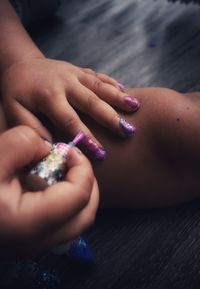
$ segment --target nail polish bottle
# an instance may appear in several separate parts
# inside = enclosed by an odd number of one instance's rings
[[[73,140],[73,141],[67,144],[63,143],[57,143],[53,144],[50,154],[40,162],[32,168],[28,177],[29,186],[34,190],[40,190],[52,185],[58,182],[63,180],[65,175],[67,171],[67,158],[68,152],[70,147],[75,146],[79,142],[85,137],[84,133],[80,132]],[[71,258],[77,261],[85,263],[94,263],[94,256],[87,242],[83,238],[79,236],[79,237],[71,242],[61,245],[56,248],[52,249],[53,253],[60,255],[66,254]]]

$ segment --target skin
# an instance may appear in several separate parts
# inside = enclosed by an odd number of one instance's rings
[[[134,115],[125,115],[129,120],[135,122],[137,126],[137,130],[134,136],[127,139],[121,140],[93,122],[89,119],[84,120],[105,146],[108,152],[107,159],[102,162],[94,163],[94,170],[100,190],[100,203],[102,207],[127,207],[131,208],[146,207],[156,207],[173,205],[192,200],[199,197],[200,145],[200,125],[199,120],[200,108],[199,103],[200,93],[181,94],[173,90],[162,88],[139,88],[129,90],[140,99],[141,109]],[[38,203],[30,215],[31,205],[34,199],[28,197],[27,204],[18,216],[19,220],[23,220],[22,227],[13,225],[13,214],[16,218],[16,208],[19,208],[17,199],[3,197],[15,192],[16,196],[20,195],[26,198],[26,194],[22,194],[22,188],[19,189],[19,184],[17,170],[13,173],[13,168],[22,167],[31,161],[27,157],[27,148],[36,149],[31,144],[36,142],[29,136],[26,140],[29,145],[21,142],[17,151],[16,144],[16,137],[12,129],[1,135],[0,157],[5,159],[4,164],[10,163],[10,169],[4,187],[4,179],[0,179],[1,192],[0,197],[0,220],[6,220],[6,233],[0,225],[1,239],[6,241],[0,244],[0,250],[10,249],[13,245],[14,238],[16,246],[25,240],[29,242],[27,247],[19,246],[26,252],[33,252],[45,248],[67,238],[68,231],[62,230],[59,236],[58,230],[51,226],[54,216],[47,220]],[[76,219],[81,222],[87,219],[87,225],[94,220],[95,213],[98,203],[97,199],[98,193],[96,192],[96,201],[91,208],[88,203],[89,209],[85,216],[80,213]],[[80,179],[88,186],[88,182],[93,174],[90,167],[90,172],[87,177],[76,174],[74,184],[77,189]],[[80,172],[84,172],[89,163],[84,157]],[[70,211],[71,205],[66,197],[66,210],[63,209],[67,216]],[[11,157],[14,150],[14,157],[19,156],[20,165],[16,166],[16,162]],[[45,199],[46,214],[52,210]],[[1,161],[0,168],[0,176],[5,169]],[[9,141],[4,141],[6,133],[10,134]],[[60,208],[56,205],[55,209],[60,217]],[[59,187],[52,187],[56,192],[56,200]],[[80,196],[85,200],[82,189],[80,184],[81,192]],[[35,239],[40,246],[35,248]],[[66,220],[66,228],[71,219]],[[74,224],[68,228],[78,228]],[[45,225],[41,228],[41,219]],[[36,232],[31,230],[27,228],[35,228]],[[52,227],[54,232],[47,231]],[[17,127],[19,131],[20,133],[22,127]],[[36,156],[41,159],[42,154]],[[68,194],[67,187],[64,194]],[[71,208],[76,208],[75,203]],[[15,181],[10,183],[13,177]],[[2,206],[8,209],[2,210]],[[25,158],[23,164],[21,159]],[[6,206],[3,205],[6,199]],[[14,232],[11,236],[9,232]]]
[[[95,175],[97,179],[100,191],[100,204],[104,207],[156,207],[172,205],[191,200],[199,197],[199,187],[200,155],[199,151],[200,143],[200,125],[199,120],[200,108],[199,104],[200,98],[200,93],[181,94],[173,90],[162,88],[138,88],[128,90],[141,101],[141,108],[135,115],[127,114],[126,115],[130,122],[136,122],[137,130],[134,136],[123,140],[118,138],[87,118],[83,119],[97,137],[101,140],[107,150],[107,159],[102,162],[94,162],[93,165]]]
[[[0,166],[0,256],[31,255],[66,242],[72,240],[93,223],[98,205],[99,195],[98,186],[90,164],[86,157],[74,148],[70,148],[68,156],[68,171],[65,177],[65,180],[45,189],[32,192],[24,188],[22,180],[22,173],[24,177],[24,168],[31,164],[36,163],[47,155],[50,151],[51,147],[44,141],[39,136],[35,131],[28,127],[24,126],[18,126],[5,132],[0,135],[0,157],[1,161]]]
[[[99,163],[94,165],[95,174],[99,183],[101,204],[107,207],[155,207],[166,206],[188,201],[199,197],[200,187],[199,183],[200,163],[200,124],[199,120],[200,110],[200,93],[181,94],[173,90],[162,88],[139,88],[137,89],[131,89],[127,92],[136,96],[141,103],[141,109],[134,115],[125,115],[128,120],[135,123],[137,128],[135,135],[127,141],[118,139],[96,125],[90,126],[93,132],[101,141],[108,152],[107,158],[103,163]]]
[[[127,94],[121,90],[117,83],[117,81],[106,75],[87,68],[81,68],[64,61],[54,60],[46,58],[36,45],[35,45],[26,31],[8,0],[0,0],[0,33],[1,37],[0,54],[0,72],[1,94],[3,105],[6,110],[6,115],[7,119],[11,125],[17,125],[21,124],[30,126],[34,129],[42,136],[51,139],[51,136],[49,132],[37,117],[38,113],[44,114],[56,127],[68,132],[68,136],[72,137],[77,134],[80,130],[85,132],[98,143],[94,136],[78,115],[76,110],[85,113],[102,125],[117,134],[121,136],[118,113],[113,107],[114,105],[119,109],[126,112],[134,112],[138,107],[138,102],[133,98],[127,98]]]
[[[116,81],[106,75],[98,74],[94,71],[74,66],[66,62],[47,59],[34,44],[24,29],[11,6],[7,0],[1,0],[0,5],[0,32],[1,36],[0,55],[0,68],[1,96],[4,109],[9,124],[15,125],[24,124],[34,129],[20,126],[3,133],[0,137],[0,243],[0,252],[15,254],[25,254],[36,252],[51,247],[75,237],[93,222],[98,203],[98,187],[90,164],[86,158],[72,150],[69,160],[69,170],[65,181],[43,191],[33,192],[25,191],[21,184],[21,170],[32,162],[43,158],[50,151],[38,135],[52,139],[51,135],[37,117],[37,113],[45,113],[54,124],[53,133],[61,126],[69,138],[81,130],[85,132],[92,138],[100,141],[109,153],[106,161],[94,164],[94,170],[100,189],[100,200],[102,206],[113,207],[154,207],[172,205],[191,200],[199,196],[200,125],[199,120],[200,109],[198,93],[184,95],[172,90],[161,88],[150,88],[132,89],[122,93],[116,86]],[[128,139],[121,139],[116,135],[121,135],[118,117],[119,111],[131,124],[136,124],[137,130],[135,136]],[[140,100],[141,108],[135,115],[131,113],[136,110],[125,101],[126,95],[132,95]],[[88,112],[88,117],[79,118],[73,106],[82,112]],[[5,130],[5,121],[2,116],[0,128]],[[116,106],[114,110],[111,105]]]
[[[25,166],[30,165],[36,160],[40,160],[48,153],[47,149],[41,151],[41,140],[38,135],[51,141],[52,135],[37,116],[42,113],[54,124],[54,131],[61,128],[71,138],[80,131],[85,132],[96,144],[101,145],[77,114],[76,110],[85,113],[100,124],[116,134],[121,136],[118,113],[113,107],[114,103],[118,109],[128,112],[134,112],[138,107],[138,101],[129,97],[127,102],[127,94],[118,86],[117,81],[106,75],[87,68],[81,68],[64,61],[47,59],[34,43],[24,28],[8,0],[0,0],[0,33],[1,37],[0,50],[0,95],[8,126],[19,126],[13,130],[9,130],[0,136],[0,253],[11,254],[28,254],[43,250],[72,239],[81,233],[93,222],[98,203],[98,187],[90,162],[82,155],[78,155],[72,150],[69,162],[69,169],[65,181],[50,188],[32,193],[22,187],[21,172]],[[0,130],[3,131],[7,125],[2,113],[0,119]],[[133,102],[137,105],[133,107]]]

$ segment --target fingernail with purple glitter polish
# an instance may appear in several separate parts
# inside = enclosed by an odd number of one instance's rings
[[[140,104],[139,105],[139,101],[134,97],[128,95],[124,97],[125,103],[129,105],[129,107],[133,109],[133,110],[137,110],[138,109]]]
[[[106,156],[106,152],[104,148],[99,146],[96,142],[87,136],[85,136],[81,141],[80,143],[85,147],[89,154],[92,159],[97,160],[105,160]]]
[[[134,126],[126,121],[125,119],[120,116],[119,117],[119,124],[121,131],[121,132],[123,135],[124,136],[128,137],[133,135],[134,134],[136,130],[135,126]]]
[[[117,85],[117,86],[120,90],[124,91],[125,87],[124,85],[118,82]]]

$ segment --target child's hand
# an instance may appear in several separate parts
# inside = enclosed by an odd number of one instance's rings
[[[7,131],[0,136],[0,241],[0,254],[28,254],[52,247],[72,239],[77,236],[89,225],[93,222],[98,204],[98,186],[91,167],[87,159],[73,148],[69,150],[68,163],[69,170],[66,176],[66,181],[61,182],[48,188],[43,191],[32,192],[24,191],[21,185],[19,177],[21,169],[31,163],[40,160],[49,153],[50,149],[44,141],[30,128],[23,126],[19,126]]]
[[[4,72],[2,79],[2,94],[4,106],[8,119],[14,124],[22,124],[27,125],[35,129],[41,136],[50,138],[49,132],[44,127],[35,115],[40,112],[45,115],[58,127],[66,130],[72,137],[81,130],[93,138],[92,134],[80,119],[76,111],[77,110],[89,115],[103,126],[108,128],[114,132],[122,135],[124,131],[121,125],[118,113],[111,107],[113,106],[126,112],[132,112],[138,109],[139,105],[138,101],[120,90],[116,81],[109,77],[103,74],[97,73],[89,69],[80,68],[69,63],[62,61],[52,60],[44,58],[36,58],[14,64]]]

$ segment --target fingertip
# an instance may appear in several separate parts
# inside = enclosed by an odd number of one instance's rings
[[[41,138],[49,142],[50,143],[52,143],[52,136],[48,130],[43,126],[41,125],[42,126],[33,127],[33,128],[37,134],[38,134],[42,137]]]
[[[95,142],[98,147],[103,147],[103,146],[99,141],[91,132],[92,131],[88,131],[90,132],[85,134],[85,138],[83,140],[85,139],[92,140]]]
[[[95,160],[104,160],[106,157],[106,151],[102,144],[99,142],[87,127],[84,127],[83,129],[79,131],[80,132],[75,135],[75,139],[81,132],[83,137],[79,138],[81,139],[75,144],[82,150],[90,159]],[[82,153],[80,150],[76,150],[77,154],[79,154],[80,157]],[[73,140],[71,143],[73,144]]]
[[[15,139],[16,138],[21,143],[22,147],[26,147],[26,151],[29,147],[30,152],[33,156],[33,160],[37,160],[42,158],[50,152],[51,148],[51,144],[45,140],[41,138],[37,131],[27,126],[21,125],[15,128],[17,128]]]
[[[69,146],[69,149],[67,157],[67,161],[68,167],[71,167],[75,165],[79,165],[83,160],[84,156],[78,147],[74,146]]]
[[[136,126],[130,123],[125,119],[123,117],[119,115],[118,118],[118,126],[120,130],[119,131],[119,132],[122,137],[130,137],[134,135],[136,131]]]
[[[106,151],[104,147],[98,142],[95,141],[95,139],[87,135],[86,135],[84,139],[81,142],[81,146],[86,152],[89,157],[93,160],[97,161],[101,161],[105,160],[106,156]]]
[[[52,144],[52,143],[45,139],[43,139],[45,144],[49,150],[51,150],[53,145]]]
[[[134,97],[129,95],[125,95],[124,98],[124,102],[126,106],[126,108],[130,111],[134,112],[138,110],[140,106],[139,100],[138,99]]]
[[[1,174],[2,178],[7,177],[15,172],[19,169],[23,168],[28,165],[29,165],[33,162],[38,161],[42,159],[49,153],[50,149],[36,132],[32,128],[22,125],[10,129],[1,135],[0,149],[1,157]]]
[[[38,140],[39,137],[36,131],[32,128],[28,126],[24,125],[20,125],[8,131],[13,139],[15,138],[16,141],[19,141],[26,145],[27,144],[28,146],[34,143]]]

